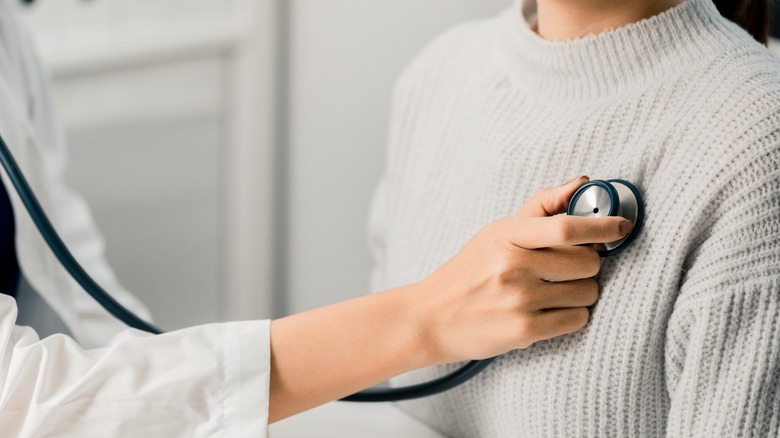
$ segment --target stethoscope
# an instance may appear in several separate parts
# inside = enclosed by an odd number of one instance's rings
[[[66,270],[81,287],[107,311],[130,327],[156,334],[163,333],[160,329],[138,317],[115,300],[94,281],[73,256],[55,230],[31,189],[2,137],[0,135],[0,160],[21,200],[46,243]],[[632,232],[622,239],[605,244],[593,245],[602,257],[613,255],[629,246],[641,229],[644,217],[644,205],[641,195],[635,186],[625,180],[614,179],[610,180],[593,180],[580,187],[573,195],[568,205],[567,214],[586,217],[622,216],[635,223]],[[471,379],[490,365],[497,357],[471,361],[451,373],[430,381],[405,387],[389,388],[371,388],[343,398],[342,401],[371,402],[399,401],[424,397],[447,391]]]

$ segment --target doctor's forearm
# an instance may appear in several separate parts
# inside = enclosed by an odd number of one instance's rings
[[[402,373],[435,363],[424,338],[424,315],[412,305],[417,286],[413,285],[393,290],[366,296],[276,320],[271,322],[271,369],[269,421],[274,422],[333,400],[338,399]]]

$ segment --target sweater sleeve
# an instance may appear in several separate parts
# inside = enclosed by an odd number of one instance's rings
[[[677,301],[668,325],[665,349],[665,369],[671,405],[667,426],[668,436],[703,437],[728,436],[780,436],[780,184],[778,147],[774,147],[737,171],[733,165],[723,171],[720,180],[729,182],[719,189],[712,211],[706,212],[701,234],[696,238],[686,264]]]

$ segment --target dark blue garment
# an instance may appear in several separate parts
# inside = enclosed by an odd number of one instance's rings
[[[19,270],[15,247],[15,226],[12,207],[8,195],[2,182],[0,182],[0,292],[14,296],[18,286],[19,276]]]

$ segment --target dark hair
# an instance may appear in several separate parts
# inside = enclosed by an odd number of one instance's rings
[[[722,16],[736,23],[744,29],[758,41],[766,45],[768,40],[770,14],[769,5],[769,0],[712,0]]]

